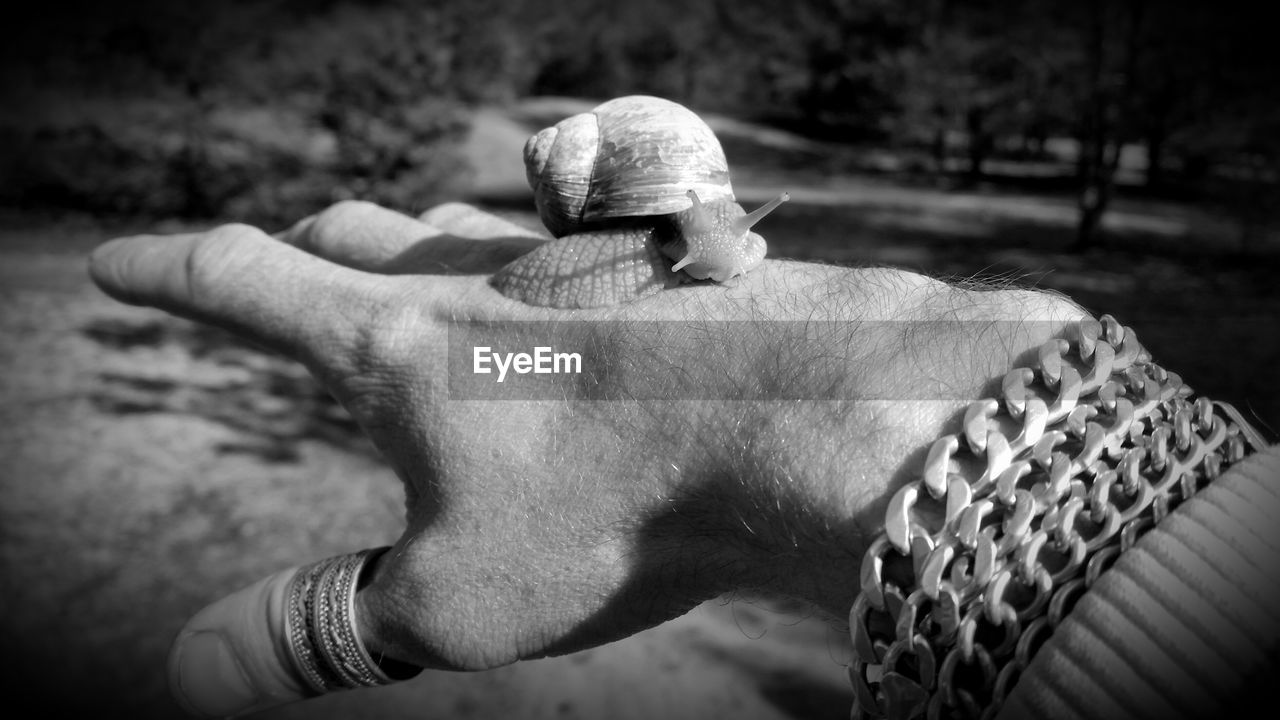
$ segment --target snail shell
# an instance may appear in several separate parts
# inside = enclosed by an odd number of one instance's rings
[[[715,134],[695,113],[674,102],[650,96],[629,96],[608,101],[585,113],[575,115],[535,134],[527,141],[524,152],[526,172],[541,219],[554,236],[562,237],[609,218],[647,216],[673,213],[690,207],[686,194],[692,189],[704,203],[734,199],[726,157]]]
[[[748,228],[785,199],[785,195],[749,216],[734,200],[726,158],[714,133],[695,113],[673,102],[646,96],[630,96],[610,101],[536,133],[525,145],[526,172],[541,220],[556,238],[501,269],[490,282],[503,294],[528,304],[564,308],[617,305],[693,279],[725,280],[751,270],[763,260],[767,243]]]

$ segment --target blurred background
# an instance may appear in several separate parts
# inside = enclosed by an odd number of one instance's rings
[[[192,230],[235,219],[277,230],[342,198],[368,199],[411,214],[459,199],[535,226],[519,148],[535,130],[614,96],[646,92],[682,102],[705,116],[725,145],[739,198],[750,206],[787,189],[794,198],[762,224],[772,256],[851,264],[890,264],[950,278],[982,278],[1057,291],[1134,328],[1158,361],[1210,396],[1231,402],[1273,438],[1280,425],[1280,282],[1280,49],[1262,3],[1179,0],[890,1],[854,0],[593,3],[582,1],[118,0],[112,4],[47,0],[8,13],[0,57],[0,401],[0,679],[6,696],[89,717],[178,717],[161,674],[166,646],[184,619],[205,603],[278,568],[390,540],[399,532],[399,486],[343,412],[298,367],[214,330],[109,301],[87,283],[83,260],[96,243],[131,232]],[[272,717],[701,717],[729,712],[748,717],[846,717],[851,699],[840,667],[846,643],[774,600],[737,598],[711,603],[677,622],[595,652],[473,676],[427,675],[402,687],[328,699]]]

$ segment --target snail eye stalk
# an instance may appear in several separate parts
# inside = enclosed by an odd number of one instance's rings
[[[789,201],[789,193],[784,192],[780,195],[754,211],[739,218],[734,221],[734,230],[739,233],[744,233],[784,202]]]
[[[695,191],[691,189],[685,194],[691,199],[692,203],[691,213],[693,220],[686,227],[686,231],[694,233],[700,233],[709,231],[711,227],[711,220],[704,206]]]

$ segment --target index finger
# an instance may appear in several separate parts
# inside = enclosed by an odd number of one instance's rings
[[[145,235],[116,239],[97,248],[91,256],[89,270],[94,282],[112,297],[130,304],[153,306],[184,317],[221,326],[307,363],[353,346],[376,319],[388,293],[383,278],[341,267],[279,242],[257,229],[246,225],[225,225],[203,233],[168,236]]]

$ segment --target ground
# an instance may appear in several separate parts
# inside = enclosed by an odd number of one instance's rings
[[[104,239],[140,229],[89,217],[0,215],[0,547],[0,646],[5,647],[4,691],[40,716],[181,718],[165,690],[164,655],[184,619],[215,598],[288,565],[388,542],[399,533],[401,496],[397,482],[338,407],[296,366],[217,332],[152,311],[118,305],[91,287],[84,270],[87,252]],[[854,264],[893,264],[947,276],[995,276],[1065,293],[1095,312],[1109,312],[1134,329],[1159,361],[1214,398],[1231,402],[1265,429],[1280,427],[1280,390],[1272,378],[1280,362],[1280,268],[1274,246],[1239,247],[1229,222],[1202,208],[1123,199],[1110,219],[1108,246],[1085,255],[1069,253],[1073,216],[1070,198],[983,189],[963,191],[907,186],[864,175],[818,173],[754,159],[740,125],[718,127],[743,161],[738,196],[751,206],[787,188],[794,199],[761,225],[775,256]],[[778,601],[723,597],[659,628],[590,652],[477,674],[428,673],[401,686],[334,696],[266,713],[262,717],[460,718],[847,717],[851,700],[842,665],[849,653],[847,640]],[[525,116],[496,113],[485,116],[477,146],[493,154],[471,197],[524,222],[531,217],[517,197]],[[790,159],[804,154],[784,137],[756,135],[760,158],[782,145]]]

